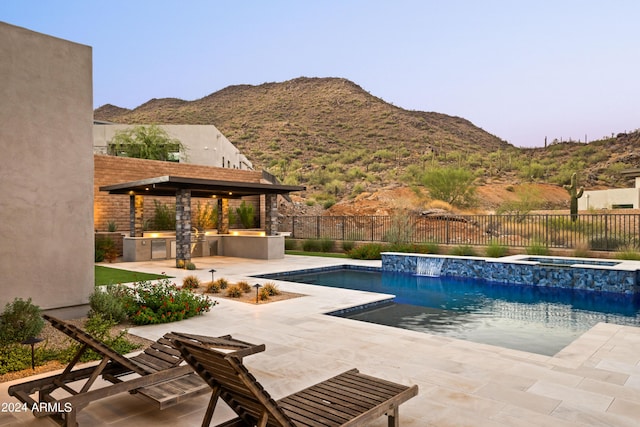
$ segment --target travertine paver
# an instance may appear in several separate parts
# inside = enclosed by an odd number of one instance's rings
[[[266,344],[266,351],[246,358],[244,362],[275,399],[279,398],[353,367],[377,376],[402,383],[420,385],[419,395],[401,406],[401,425],[407,427],[444,426],[602,426],[637,426],[640,418],[640,328],[599,324],[554,357],[545,356],[327,316],[322,313],[388,297],[370,293],[281,282],[277,283],[284,290],[303,293],[306,297],[255,306],[225,299],[203,316],[172,324],[137,327],[132,332],[154,340],[170,330],[210,335],[231,334],[238,339]],[[161,412],[129,395],[119,395],[90,405],[79,413],[80,426],[199,426],[209,397],[202,396]],[[248,279],[250,284],[265,281],[248,277],[255,274],[346,263],[380,264],[336,259],[288,256],[283,260],[262,261],[215,257],[195,260],[199,268],[195,273],[204,281],[210,280],[209,269],[216,268],[216,276],[233,280]],[[172,261],[123,264],[119,266],[143,271],[164,272],[177,276],[176,281],[195,272],[172,269]],[[0,426],[47,426],[52,422],[23,413],[0,413]],[[213,421],[228,419],[233,414],[223,406]],[[0,402],[15,401],[6,395],[7,383],[0,386]],[[384,427],[387,421],[382,418],[370,427]]]

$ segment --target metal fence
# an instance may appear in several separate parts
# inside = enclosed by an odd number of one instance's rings
[[[494,242],[506,246],[525,247],[535,244],[553,248],[575,248],[582,247],[594,250],[619,250],[623,248],[638,248],[640,241],[640,214],[590,214],[580,215],[573,221],[570,215],[463,215],[441,214],[425,216],[293,216],[283,218],[279,228],[281,232],[289,232],[292,238],[305,239],[325,239],[355,241],[429,243],[453,245],[488,245]]]

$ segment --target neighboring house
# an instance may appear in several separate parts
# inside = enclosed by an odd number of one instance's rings
[[[16,298],[30,298],[43,309],[85,305],[94,285],[93,173],[92,136],[93,103],[92,94],[92,47],[71,42],[0,22],[0,146],[2,153],[0,172],[0,269],[2,276],[0,283],[0,309]]]
[[[178,139],[186,149],[186,153],[176,153],[176,158],[180,163],[184,163],[244,170],[253,170],[253,164],[213,125],[157,125],[166,131],[170,137]],[[94,121],[93,131],[94,139],[94,154],[108,154],[110,142],[117,132],[129,129],[139,125],[130,125],[116,124],[100,121]]]
[[[616,189],[600,190],[584,191],[583,196],[578,201],[578,210],[603,209],[640,209],[640,170],[623,171],[623,175],[631,178],[635,178],[635,188]]]

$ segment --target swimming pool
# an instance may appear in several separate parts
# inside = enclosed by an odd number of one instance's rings
[[[640,302],[636,296],[599,292],[528,286],[516,286],[471,279],[428,277],[382,271],[370,268],[363,270],[349,266],[341,266],[332,269],[312,270],[264,275],[259,277],[286,281],[391,294],[396,297],[385,303],[369,307],[344,310],[330,314],[357,320],[441,335],[552,356],[598,322],[604,322],[635,326],[640,326]]]

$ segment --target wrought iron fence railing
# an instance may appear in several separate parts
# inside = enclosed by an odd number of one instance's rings
[[[291,216],[283,218],[279,228],[281,232],[289,232],[292,238],[305,239],[324,239],[355,241],[428,243],[454,245],[486,245],[497,243],[506,246],[526,247],[534,244],[554,248],[573,248],[584,247],[593,250],[615,251],[624,248],[638,248],[640,244],[640,214],[582,214],[573,222],[570,215],[551,214],[537,215],[462,215],[441,214],[424,216]]]

